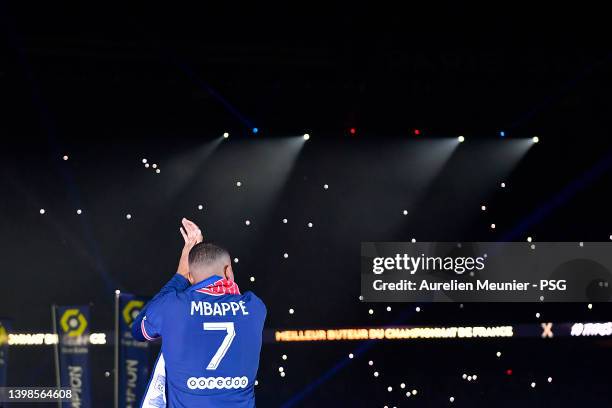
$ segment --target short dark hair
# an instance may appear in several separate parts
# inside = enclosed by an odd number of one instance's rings
[[[190,266],[199,264],[204,265],[208,265],[213,263],[217,261],[223,257],[229,258],[229,252],[223,248],[211,243],[206,242],[202,242],[197,244],[191,249],[189,253],[188,260]]]

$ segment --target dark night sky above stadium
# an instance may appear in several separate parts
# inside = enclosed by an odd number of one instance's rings
[[[608,199],[612,161],[610,88],[612,61],[604,12],[568,10],[538,10],[513,3],[497,4],[497,10],[474,6],[354,3],[266,5],[257,3],[159,7],[145,3],[95,6],[72,3],[31,5],[2,3],[0,7],[0,134],[2,138],[0,233],[0,315],[15,317],[15,327],[24,330],[49,330],[49,304],[94,303],[92,324],[101,331],[111,327],[114,289],[152,296],[176,268],[181,244],[179,218],[190,217],[200,224],[206,237],[227,247],[235,259],[238,284],[259,294],[269,306],[267,327],[388,324],[404,314],[371,317],[359,299],[359,243],[363,241],[469,241],[524,240],[529,236],[540,241],[606,241],[612,238]],[[435,322],[527,320],[533,317],[533,307],[471,306],[462,314],[441,306],[431,306],[432,314],[414,317],[412,323]],[[563,320],[582,316],[585,310],[559,305],[544,311]],[[144,167],[143,158],[162,171]],[[264,363],[263,370],[274,370],[275,364]]]

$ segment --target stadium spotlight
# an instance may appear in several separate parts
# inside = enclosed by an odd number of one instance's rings
[[[538,143],[539,142],[539,138],[538,136],[534,136],[532,139],[533,144],[534,143]]]
[[[463,143],[465,140],[464,136],[458,136],[458,138],[457,139],[459,143]]]
[[[308,141],[310,139],[310,135],[307,133],[303,135],[303,139],[306,141]]]
[[[223,135],[223,137],[227,139],[228,137],[229,139],[229,133],[227,132],[226,131]]]

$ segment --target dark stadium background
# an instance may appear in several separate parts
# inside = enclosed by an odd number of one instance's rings
[[[610,214],[611,52],[605,13],[590,6],[551,4],[546,10],[508,2],[485,6],[347,3],[262,5],[258,3],[182,5],[52,3],[32,5],[0,3],[0,75],[1,194],[0,205],[0,315],[12,317],[16,331],[51,331],[50,304],[93,303],[92,331],[111,331],[114,289],[152,296],[175,271],[181,244],[179,217],[188,216],[202,226],[206,238],[227,247],[239,261],[235,269],[241,290],[253,290],[268,304],[267,328],[338,327],[393,324],[437,325],[538,323],[536,311],[547,321],[611,321],[609,304],[516,304],[424,305],[420,314],[410,304],[372,305],[359,302],[359,250],[361,241],[493,241],[502,239],[548,241],[607,241],[612,233]],[[337,364],[358,347],[357,343],[264,345],[256,394],[260,406],[280,406],[306,390],[295,406],[448,406],[450,394],[456,398],[454,406],[489,407],[610,406],[610,340],[532,339],[375,343],[362,356],[337,370]],[[12,347],[8,382],[13,385],[54,385],[52,347]],[[96,407],[112,406],[112,378],[103,375],[112,368],[112,348],[95,346],[92,358]],[[432,163],[442,141],[466,138],[437,174]],[[311,136],[295,160],[286,160],[284,142],[308,132]],[[511,142],[536,136],[542,140],[516,159]],[[386,387],[402,382],[420,391],[411,401]],[[231,134],[206,158],[206,146],[227,131]],[[516,228],[540,208],[548,209],[523,231]],[[160,164],[160,175],[142,166],[141,158]],[[469,384],[460,378],[463,372],[478,372],[479,380]],[[374,379],[369,360],[374,360],[382,376]],[[433,174],[421,190],[414,186]],[[288,375],[279,377],[280,364]],[[502,349],[504,359],[493,358]]]

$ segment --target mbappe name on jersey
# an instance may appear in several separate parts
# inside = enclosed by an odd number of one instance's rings
[[[210,316],[222,316],[231,315],[236,316],[239,312],[243,315],[248,315],[249,313],[246,308],[245,301],[233,302],[218,302],[214,303],[202,301],[191,301],[191,315]]]

